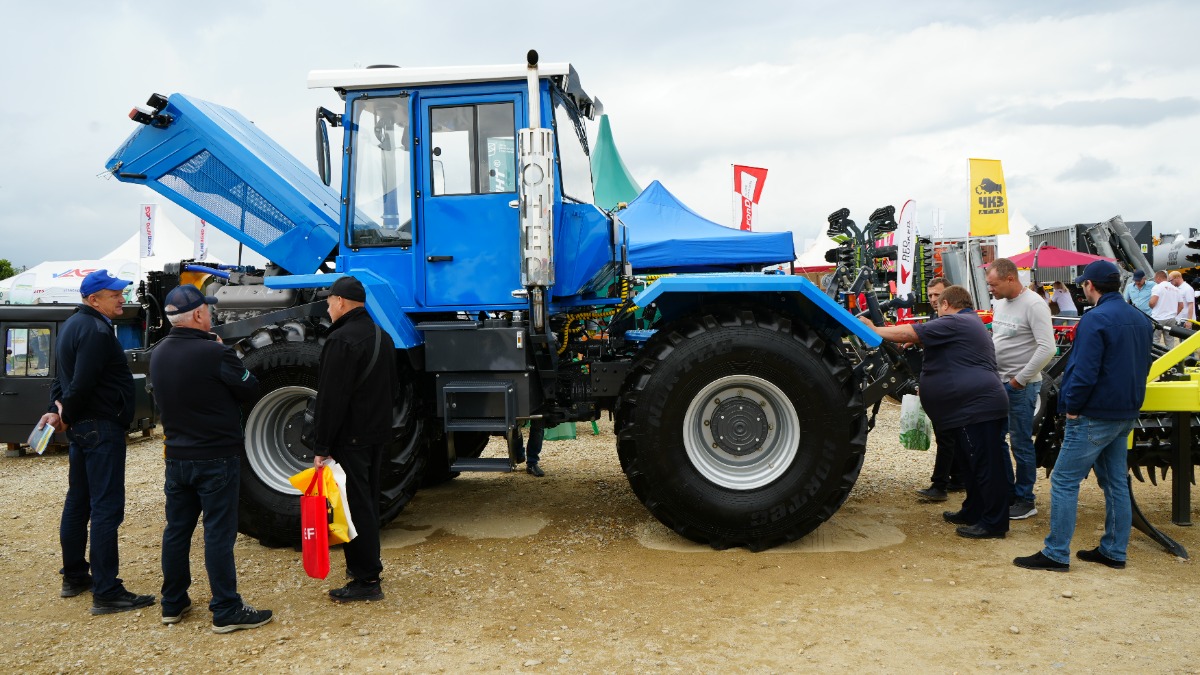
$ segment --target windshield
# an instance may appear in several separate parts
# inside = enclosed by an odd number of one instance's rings
[[[394,246],[410,246],[412,242],[412,196],[410,151],[409,96],[401,95],[391,97],[359,98],[353,104],[353,164],[351,178],[352,206],[352,223],[349,238],[351,247]]]
[[[563,198],[583,203],[594,203],[594,198],[587,135],[580,113],[564,97],[556,92],[554,96],[554,108],[555,136],[557,140]]]

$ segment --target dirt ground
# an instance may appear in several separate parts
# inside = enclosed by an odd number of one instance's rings
[[[211,634],[199,533],[193,547],[193,599],[198,607],[177,626],[162,626],[158,605],[141,612],[91,617],[89,594],[61,600],[57,528],[68,468],[65,453],[0,459],[0,568],[10,596],[0,623],[1,670],[16,672],[586,672],[925,672],[1200,672],[1200,587],[1194,565],[1166,553],[1141,533],[1132,534],[1129,565],[1123,572],[1076,561],[1068,574],[1026,571],[1011,566],[1012,557],[1037,552],[1047,529],[1048,485],[1039,479],[1039,516],[1015,524],[1007,539],[977,542],[959,538],[939,514],[958,505],[921,503],[910,490],[926,485],[933,454],[900,450],[894,431],[895,408],[884,407],[859,484],[836,517],[800,543],[766,552],[713,551],[680,539],[649,517],[620,472],[609,426],[597,437],[582,423],[578,440],[546,443],[543,480],[523,474],[470,474],[420,494],[384,535],[384,602],[334,606],[324,592],[343,583],[341,552],[333,552],[334,571],[325,582],[305,577],[297,551],[268,549],[240,535],[237,547],[240,591],[249,603],[276,611],[276,621],[262,628],[225,635]],[[127,517],[121,531],[122,575],[131,591],[158,594],[162,510],[161,438],[130,439]],[[1170,525],[1170,482],[1134,485],[1136,497],[1150,520],[1194,553],[1200,552],[1196,529]],[[1101,532],[1104,502],[1091,480],[1084,486],[1074,549],[1094,547]]]

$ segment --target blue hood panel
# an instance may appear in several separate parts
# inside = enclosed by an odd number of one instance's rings
[[[141,125],[107,161],[105,167],[121,181],[146,185],[295,275],[315,273],[339,241],[339,195],[305,166],[236,111],[181,94],[173,94],[162,113],[173,119],[165,128]]]

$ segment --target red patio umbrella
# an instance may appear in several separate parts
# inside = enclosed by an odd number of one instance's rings
[[[1037,267],[1044,268],[1083,266],[1095,261],[1102,260],[1116,262],[1111,258],[1062,249],[1049,245],[1044,245],[1038,250],[1032,250],[1008,257],[1019,268],[1030,268],[1034,266],[1035,258]]]

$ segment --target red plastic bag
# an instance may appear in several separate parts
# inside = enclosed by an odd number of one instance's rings
[[[308,487],[300,498],[301,516],[302,551],[303,565],[306,573],[313,578],[325,580],[330,570],[330,559],[328,537],[331,512],[329,504],[324,494],[321,472],[326,468],[322,466],[317,468]],[[315,485],[317,494],[312,494]]]

